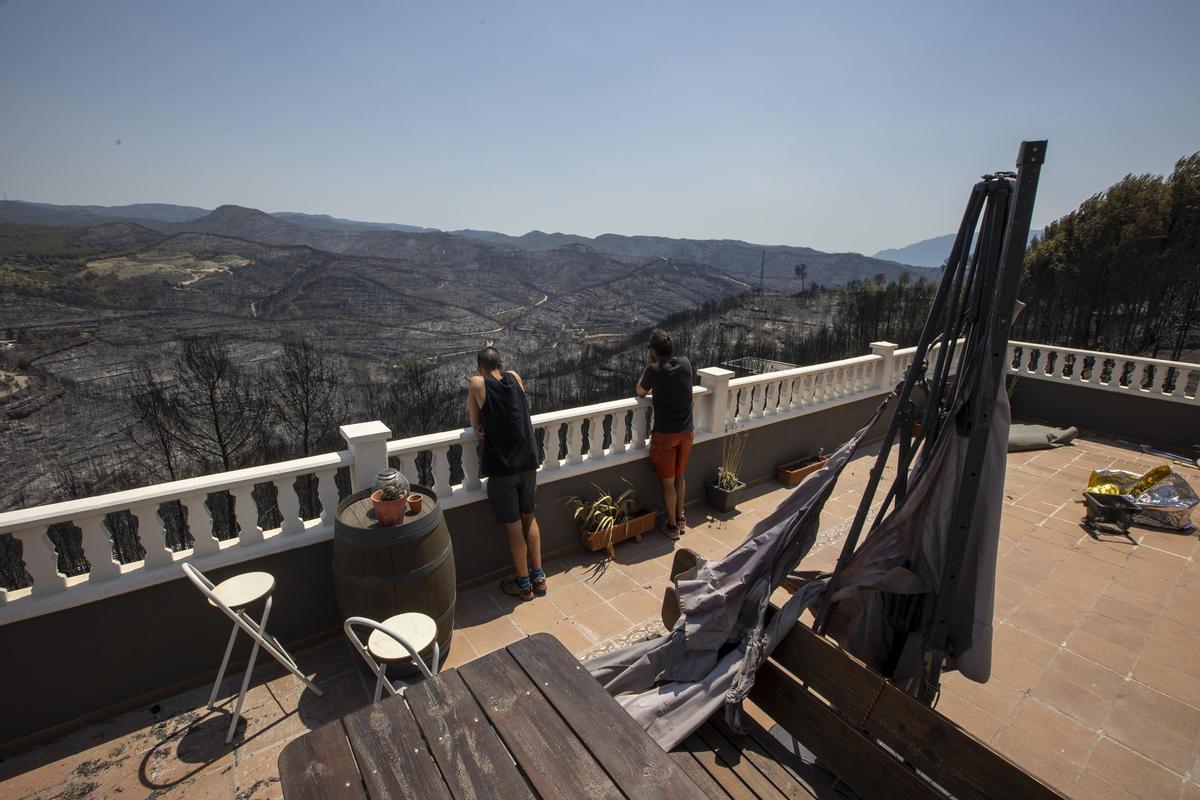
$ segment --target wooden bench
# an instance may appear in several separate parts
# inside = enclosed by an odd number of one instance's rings
[[[671,755],[712,798],[859,797],[869,800],[944,800],[948,796],[959,800],[1060,799],[1065,796],[1029,774],[937,712],[904,693],[863,664],[805,626],[797,625],[758,672],[750,699],[782,728],[773,735],[743,714],[745,735],[732,734],[717,714]]]

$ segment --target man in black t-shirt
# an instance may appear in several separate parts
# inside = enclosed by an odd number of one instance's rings
[[[665,535],[676,540],[686,527],[685,509],[685,471],[691,451],[694,434],[692,406],[693,370],[687,358],[675,355],[673,341],[668,333],[656,329],[652,334],[647,349],[647,364],[636,388],[638,397],[650,395],[653,401],[654,421],[650,443],[650,461],[661,481],[666,513]]]

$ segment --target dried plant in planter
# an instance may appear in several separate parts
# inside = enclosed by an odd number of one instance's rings
[[[744,485],[739,477],[748,437],[748,431],[742,430],[734,430],[725,437],[722,446],[722,455],[715,486],[725,491],[733,491]]]
[[[627,488],[616,496],[594,484],[598,496],[591,499],[571,497],[566,501],[572,509],[574,518],[579,521],[585,546],[594,550],[605,549],[610,557],[616,555],[613,546],[616,542],[632,536],[640,536],[642,531],[630,528],[629,521],[638,515],[639,508],[633,486],[626,481]]]

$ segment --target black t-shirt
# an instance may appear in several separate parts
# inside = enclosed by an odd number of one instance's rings
[[[640,382],[642,389],[652,392],[654,415],[653,431],[660,433],[674,433],[689,432],[693,430],[692,402],[693,374],[691,365],[686,357],[674,356],[648,365]]]

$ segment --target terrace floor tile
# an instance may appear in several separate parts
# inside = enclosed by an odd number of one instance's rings
[[[1078,524],[1083,512],[1078,495],[1093,468],[1145,469],[1154,459],[1087,433],[1069,447],[1008,457],[993,633],[993,680],[980,686],[953,672],[945,676],[938,711],[1028,770],[1076,797],[1122,800],[1141,797],[1199,799],[1200,688],[1200,561],[1194,560],[1200,537],[1133,528],[1135,544],[1112,537],[1092,538]],[[286,742],[369,702],[374,681],[341,635],[292,654],[326,694],[319,698],[273,664],[257,669],[233,746],[224,746],[229,701],[210,712],[204,706],[210,687],[198,687],[65,735],[36,748],[0,760],[0,797],[107,797],[268,798],[281,796],[275,759]],[[658,616],[673,552],[681,546],[718,558],[739,542],[790,491],[769,481],[754,487],[737,511],[719,515],[697,504],[688,508],[689,532],[677,543],[656,532],[617,546],[615,557],[579,550],[546,561],[549,595],[526,604],[500,594],[496,581],[458,593],[455,633],[445,667],[456,667],[530,633],[548,631],[579,657],[608,651],[662,631]],[[848,467],[822,517],[818,542],[802,566],[806,569],[832,569],[872,462],[874,449],[868,447]],[[236,692],[239,674],[226,681],[223,698]],[[1188,476],[1200,489],[1200,472]]]

